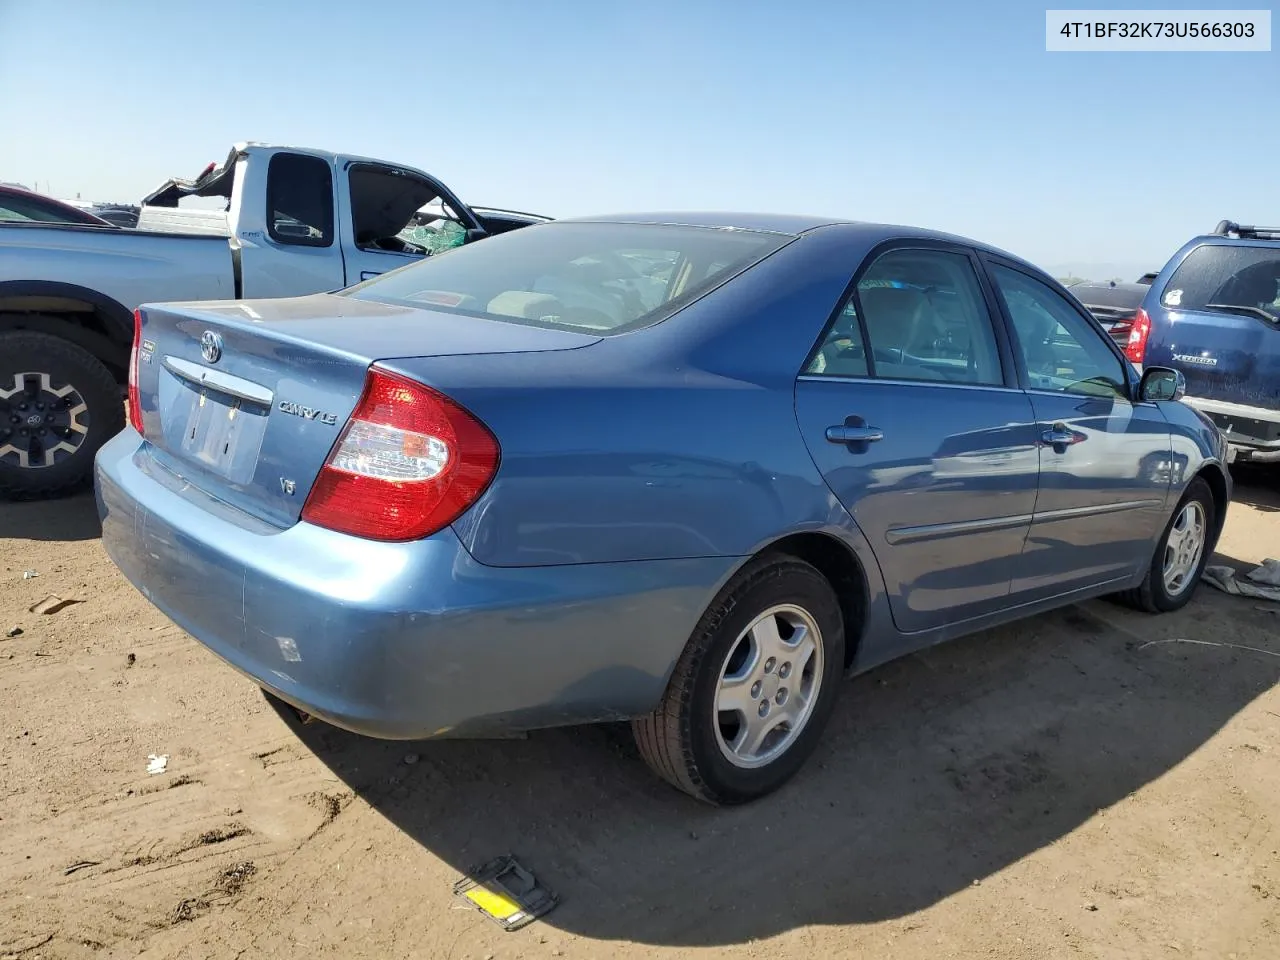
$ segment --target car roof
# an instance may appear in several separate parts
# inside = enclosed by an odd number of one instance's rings
[[[1280,238],[1265,236],[1227,236],[1211,233],[1200,235],[1191,239],[1185,246],[1215,245],[1224,246],[1237,246],[1273,248],[1280,244]]]
[[[844,222],[836,218],[785,214],[696,211],[659,211],[609,214],[567,218],[558,222],[601,222],[674,225],[770,232],[797,235],[819,227]]]
[[[1150,289],[1149,285],[1131,282],[1083,281],[1066,288],[1085,305],[1101,307],[1135,307],[1139,305]]]
[[[1149,288],[1147,284],[1123,281],[1090,281],[1086,280],[1067,287],[1074,292],[1112,290],[1139,295],[1145,295]]]
[[[664,212],[638,212],[563,218],[554,223],[594,222],[675,225],[781,233],[795,236],[822,229],[841,228],[871,243],[894,239],[931,239],[959,244],[1002,257],[1041,273],[1046,272],[1022,258],[989,244],[938,230],[917,227],[823,216],[761,213],[691,211],[668,211]]]

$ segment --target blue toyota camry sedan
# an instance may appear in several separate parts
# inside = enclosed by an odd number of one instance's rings
[[[846,676],[939,641],[1106,593],[1156,613],[1187,604],[1220,532],[1231,490],[1218,429],[1182,402],[1180,373],[1152,366],[1139,375],[1082,305],[1034,266],[988,246],[927,230],[789,216],[657,214],[551,222],[466,245],[337,293],[286,300],[150,305],[138,311],[129,385],[130,426],[99,452],[96,488],[107,552],[134,585],[174,622],[274,695],[328,722],[378,738],[467,736],[629,718],[642,755],[662,778],[708,803],[746,802],[782,785],[813,750]]]

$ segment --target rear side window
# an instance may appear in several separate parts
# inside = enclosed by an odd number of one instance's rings
[[[267,191],[268,231],[273,240],[282,244],[325,247],[332,245],[334,232],[334,211],[332,173],[328,162],[317,157],[285,153],[272,156],[268,166]]]
[[[874,375],[879,378],[979,385],[1002,385],[1003,375],[992,323],[973,263],[966,254],[929,249],[897,249],[879,256],[858,282],[856,293],[844,307],[805,372],[830,376],[866,376],[868,367],[858,324],[859,307],[871,350]]]
[[[1194,249],[1183,261],[1166,285],[1161,297],[1162,306],[1173,309],[1248,315],[1280,322],[1280,244],[1264,247],[1207,244]]]
[[[5,196],[0,198],[0,221],[23,222],[29,221],[67,223],[80,222],[59,209],[33,202],[25,198]]]
[[[509,322],[611,335],[655,324],[792,240],[791,235],[689,226],[588,222],[558,222],[527,227],[427,257],[418,263],[375,278],[346,291],[353,298],[405,304]]]

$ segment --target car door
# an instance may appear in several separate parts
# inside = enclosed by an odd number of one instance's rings
[[[343,226],[341,243],[347,283],[352,285],[420,260],[426,251],[438,252],[468,240],[468,232],[479,228],[475,216],[437,181],[415,171],[368,161],[351,161],[345,167],[345,184],[339,195],[339,211]],[[441,202],[443,216],[424,228],[414,223],[421,208]]]
[[[266,176],[246,176],[241,165],[231,218],[240,227],[232,245],[232,257],[239,257],[241,282],[237,295],[247,298],[293,297],[340,289],[344,284],[343,262],[335,238],[333,166],[329,160],[311,155],[278,150],[266,159]]]
[[[1130,395],[1129,376],[1119,350],[1093,320],[1053,286],[1019,266],[992,259],[986,263],[1008,321],[1019,373],[1035,414],[1039,448],[1039,485],[1031,528],[1011,590],[1014,599],[1029,601],[1128,578],[1151,559],[1152,540],[1165,520],[1165,502],[1175,469],[1168,423],[1155,404],[1134,402]]]
[[[996,610],[1004,605],[1034,507],[1038,459],[1032,410],[1026,394],[1017,387],[1008,341],[973,253],[960,246],[914,241],[882,248],[869,257],[796,383],[796,413],[810,453],[830,487],[870,541],[887,587],[894,621],[903,632],[923,631]]]

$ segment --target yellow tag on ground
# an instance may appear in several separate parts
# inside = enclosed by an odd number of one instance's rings
[[[477,905],[481,910],[498,919],[507,920],[518,914],[522,913],[523,909],[516,903],[504,895],[489,890],[482,887],[476,887],[465,892],[464,896]]]

